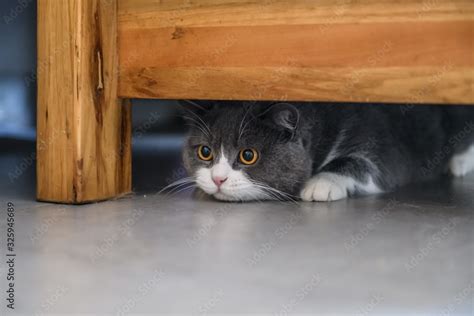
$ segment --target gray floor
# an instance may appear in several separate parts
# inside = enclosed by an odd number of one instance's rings
[[[34,168],[24,161],[32,152],[28,145],[17,154],[0,153],[0,188],[2,261],[5,257],[6,202],[14,202],[16,211],[16,314],[81,313],[111,313],[115,314],[158,313],[210,314],[215,313],[255,313],[290,314],[294,313],[405,314],[473,314],[474,260],[473,214],[474,210],[474,175],[461,179],[441,179],[435,182],[408,187],[395,193],[329,203],[263,203],[229,204],[195,199],[187,192],[171,196],[156,195],[157,188],[182,174],[177,150],[164,152],[165,144],[150,151],[141,150],[135,153],[135,195],[119,200],[81,206],[65,206],[34,202]],[[19,167],[22,175],[10,182],[8,174]],[[6,291],[5,265],[2,265],[1,293]],[[1,301],[4,309],[6,299],[2,293]]]

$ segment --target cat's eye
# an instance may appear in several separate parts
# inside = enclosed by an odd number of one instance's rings
[[[242,149],[239,154],[239,158],[240,162],[246,165],[250,165],[255,164],[258,159],[258,152],[254,149]]]
[[[197,154],[199,158],[200,159],[204,161],[211,161],[213,158],[212,150],[207,146],[203,145],[201,145],[198,147]]]

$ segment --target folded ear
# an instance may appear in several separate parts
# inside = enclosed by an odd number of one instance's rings
[[[201,116],[212,109],[214,105],[215,104],[211,101],[199,100],[180,100],[179,103],[181,107],[186,111],[184,112],[190,112],[196,115]]]
[[[292,137],[294,136],[297,130],[299,124],[300,116],[298,109],[294,106],[288,103],[277,103],[270,106],[263,110],[259,116],[263,119],[265,123],[271,125],[278,130],[288,133]]]

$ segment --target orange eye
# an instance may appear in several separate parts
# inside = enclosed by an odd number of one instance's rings
[[[198,148],[197,152],[199,159],[203,160],[204,161],[211,161],[213,158],[212,150],[207,146],[203,145],[200,145]]]
[[[239,154],[239,158],[240,162],[246,165],[251,165],[255,164],[258,159],[258,154],[256,150],[254,149],[242,149]]]

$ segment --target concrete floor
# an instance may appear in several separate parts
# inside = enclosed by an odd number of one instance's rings
[[[156,195],[157,188],[183,174],[179,162],[178,146],[165,151],[170,145],[163,141],[150,150],[143,144],[135,146],[134,177],[135,195],[119,200],[81,206],[65,206],[34,202],[34,167],[26,166],[18,179],[10,181],[8,175],[32,153],[31,144],[23,145],[16,154],[1,152],[0,157],[1,247],[3,262],[5,258],[6,202],[15,203],[16,219],[16,307],[15,314],[82,313],[111,313],[115,314],[160,313],[202,314],[223,313],[266,313],[286,315],[295,313],[406,314],[473,314],[474,260],[474,176],[453,180],[446,178],[435,182],[411,186],[394,193],[328,203],[283,203],[279,202],[231,204],[195,199],[187,192],[172,196]],[[0,282],[2,309],[5,309],[6,267],[2,265]]]

